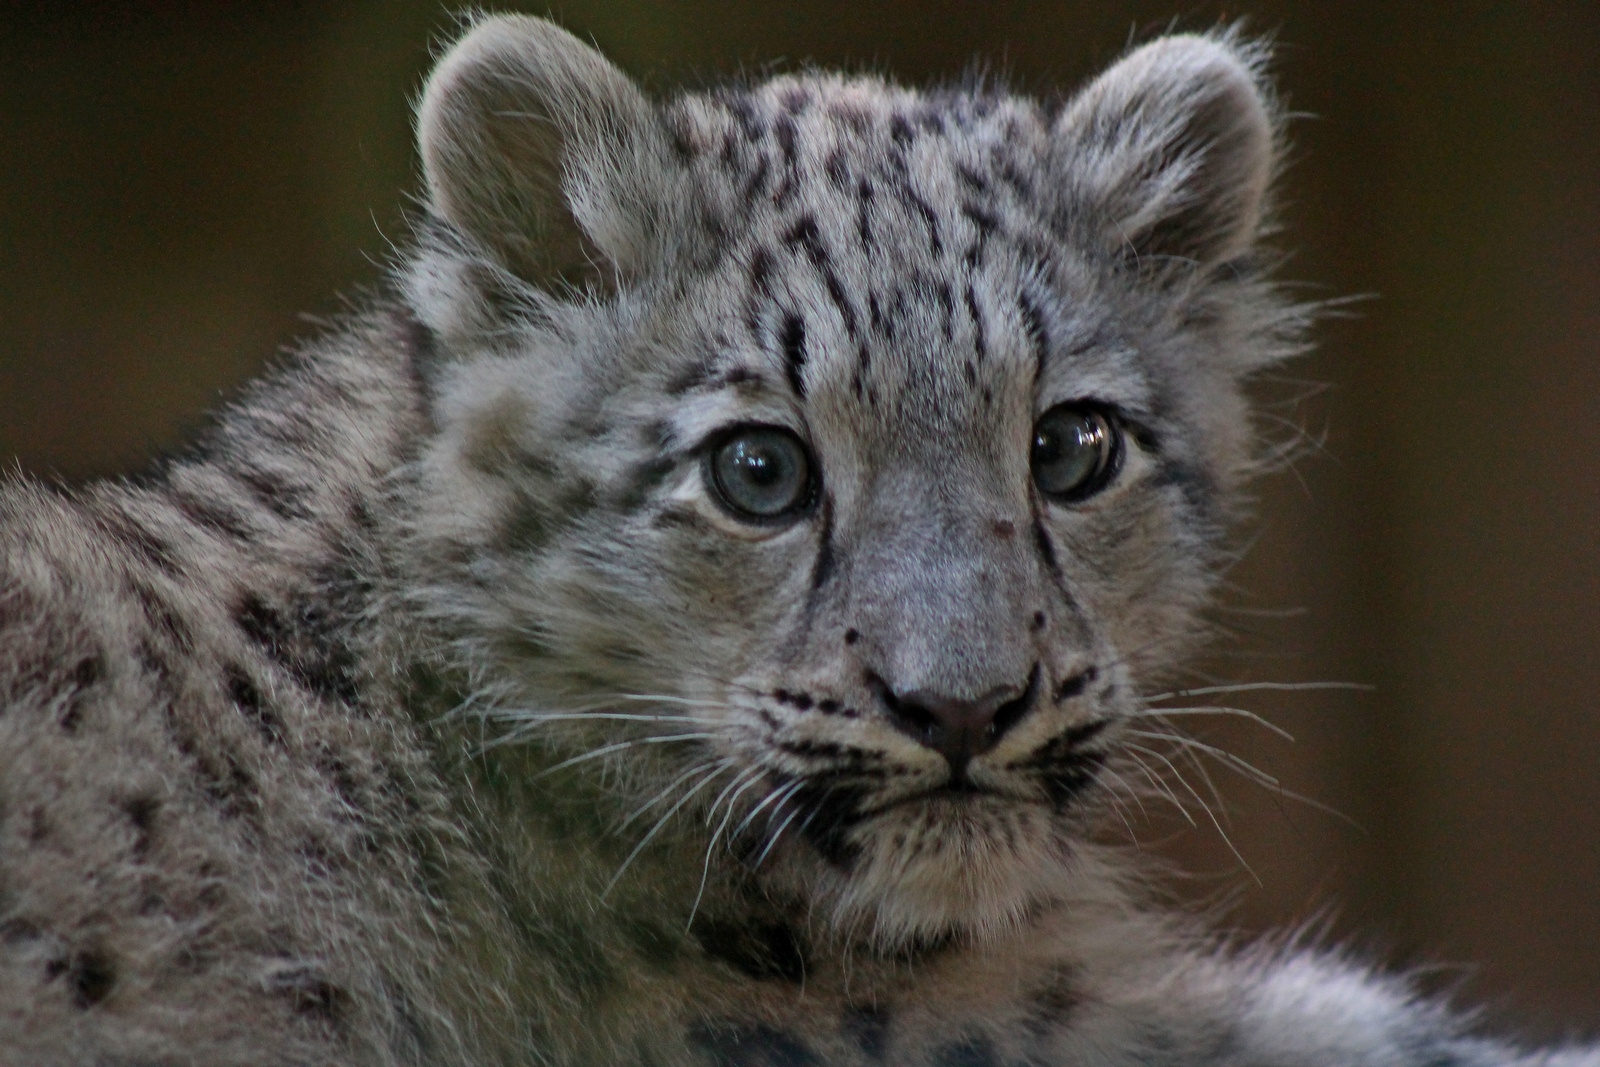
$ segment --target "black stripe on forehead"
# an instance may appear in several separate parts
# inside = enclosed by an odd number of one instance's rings
[[[765,193],[770,172],[770,160],[765,153],[760,153],[757,165],[748,177],[743,190],[743,199],[747,208],[753,208],[757,202]]]
[[[864,252],[871,253],[877,248],[869,212],[875,195],[874,187],[870,180],[864,177],[858,182],[857,197],[857,228],[859,240]]]
[[[824,172],[829,182],[837,192],[845,192],[849,187],[850,174],[843,150],[836,146],[829,154],[824,163]]]
[[[955,306],[955,301],[951,285],[947,279],[939,279],[934,286],[934,293],[942,313],[942,330],[944,339],[948,344],[953,338]]]
[[[752,254],[749,267],[749,291],[746,298],[744,319],[745,325],[753,343],[759,348],[765,348],[766,343],[763,316],[766,309],[772,302],[774,293],[772,279],[775,264],[771,250],[761,246]]]
[[[808,214],[798,219],[785,237],[786,244],[803,252],[821,277],[829,297],[838,309],[847,333],[853,341],[859,339],[857,314],[849,299],[842,281],[838,275],[831,256],[823,240],[815,217]]]
[[[803,372],[806,362],[806,337],[804,321],[798,314],[792,313],[785,316],[780,337],[780,341],[787,379],[797,398],[803,399],[806,394]]]
[[[968,199],[963,203],[961,213],[973,226],[976,231],[976,237],[963,256],[963,261],[969,270],[975,269],[983,262],[985,251],[992,237],[1001,230],[999,217],[991,210]]]
[[[777,302],[774,275],[778,267],[771,250],[761,246],[751,256],[748,270],[749,288],[745,301],[744,323],[753,344],[762,351],[771,351],[775,340],[786,380],[796,398],[804,399],[806,395],[804,371],[808,359],[806,323],[799,313],[791,310],[782,314],[775,339],[771,333],[769,311]],[[724,386],[748,382],[762,387],[766,382],[754,368],[739,365],[712,379],[713,385]]]
[[[1024,327],[1034,351],[1035,359],[1035,382],[1041,376],[1049,354],[1050,336],[1043,309],[1038,300],[1031,294],[1025,291],[1018,294],[1017,303]]]
[[[754,140],[761,138],[766,133],[766,125],[755,103],[748,93],[738,90],[732,90],[717,95],[718,101],[735,119],[739,124],[742,132],[747,139]]]
[[[988,353],[987,334],[982,310],[979,304],[974,283],[969,278],[965,290],[966,306],[973,325],[973,343],[976,356],[981,364],[986,358]]]
[[[774,127],[776,136],[783,159],[783,176],[778,190],[773,197],[773,207],[782,209],[792,200],[800,179],[798,129],[792,114],[784,113],[779,116]]]
[[[928,232],[929,250],[934,257],[942,256],[943,242],[940,231],[938,213],[915,189],[905,150],[916,134],[911,125],[902,115],[896,114],[891,123],[895,147],[888,157],[888,169],[893,191],[907,209],[921,220]]]
[[[760,363],[751,363],[738,351],[732,349],[725,338],[720,338],[714,354],[704,354],[686,364],[668,376],[663,385],[663,394],[674,399],[696,394],[702,395],[732,389],[748,395],[776,392],[775,384]],[[798,339],[803,351],[804,339],[803,331]],[[792,374],[791,368],[785,367],[786,376]]]

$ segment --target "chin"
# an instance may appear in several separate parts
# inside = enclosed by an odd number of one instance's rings
[[[894,805],[851,826],[831,847],[820,849],[803,835],[795,835],[775,851],[768,879],[775,887],[807,898],[812,915],[826,922],[836,935],[880,953],[895,953],[958,939],[978,943],[994,940],[1018,928],[1031,914],[1063,898],[1084,873],[1082,850],[1058,814],[1045,805],[996,797],[936,795]]]

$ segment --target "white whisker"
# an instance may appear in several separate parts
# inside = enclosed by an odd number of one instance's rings
[[[1108,768],[1103,768],[1102,773],[1115,779],[1115,785],[1121,788],[1138,806],[1142,817],[1148,820],[1148,815],[1141,800],[1128,782],[1120,775]],[[1107,799],[1123,824],[1136,848],[1139,843],[1125,809],[1112,792],[1107,792]]]
[[[1199,696],[1254,691],[1313,691],[1324,690],[1373,691],[1375,687],[1367,684],[1346,682],[1310,682],[1300,683],[1255,682],[1227,685],[1219,685],[1176,690],[1144,697],[1146,704],[1163,700]]]
[[[595,720],[600,721],[654,722],[673,722],[712,726],[725,725],[721,720],[677,715],[651,715],[639,713],[619,713],[591,712],[580,709],[558,712],[494,711],[485,716],[509,722],[538,724],[548,722]]]
[[[755,765],[737,775],[713,802],[708,811],[707,820],[708,826],[719,804],[727,797],[727,810],[720,823],[711,835],[703,860],[702,878],[685,927],[686,934],[691,928],[708,883],[710,862],[716,845],[733,817],[738,797],[759,780],[764,768]],[[748,779],[740,786],[740,779]]]
[[[687,733],[663,735],[621,741],[583,753],[549,767],[532,776],[530,780],[537,780],[573,765],[639,745],[710,739],[718,736],[710,733]],[[485,745],[485,749],[508,743],[513,739],[498,739]]]
[[[669,695],[659,695],[628,693],[617,693],[613,699],[638,702],[672,704],[729,710],[732,706],[723,701],[718,701]]]
[[[1169,802],[1191,826],[1198,826],[1191,813],[1171,789],[1137,754],[1130,752],[1129,755],[1157,793]]]
[[[1160,719],[1168,717],[1198,715],[1231,715],[1247,719],[1292,743],[1296,740],[1291,733],[1261,716],[1246,709],[1220,706],[1206,706],[1202,707],[1152,708],[1129,713],[1126,718],[1151,718]]]
[[[1104,766],[1101,773],[1115,780],[1114,784],[1118,785],[1128,797],[1132,799],[1137,806],[1141,817],[1148,820],[1149,814],[1137,790],[1120,774],[1108,766]]]
[[[706,825],[710,826],[715,817],[716,812],[723,802],[741,781],[754,774],[758,774],[764,769],[759,766],[747,768],[734,777],[709,806],[706,815]]]
[[[606,898],[633,861],[665,826],[672,816],[680,810],[702,789],[731,764],[724,760],[722,765],[718,766],[687,791],[654,825],[651,829],[636,845],[623,862],[600,895],[602,901]]]
[[[1281,782],[1273,775],[1222,749],[1175,732],[1158,732],[1138,730],[1128,730],[1129,734],[1153,740],[1164,740],[1206,753],[1245,777],[1262,785],[1276,789],[1281,787]]]
[[[775,846],[788,827],[800,813],[802,809],[797,805],[774,832],[770,833],[767,843],[760,854],[754,862],[753,866],[758,869]]]
[[[747,829],[763,809],[777,801],[780,805],[801,788],[804,780],[798,780],[775,790],[764,799],[747,815],[733,832],[730,838],[737,838]]]
[[[1259,885],[1263,884],[1259,877],[1232,842],[1217,815],[1182,774],[1171,760],[1160,752],[1138,745],[1130,744],[1130,748],[1137,749],[1159,760],[1168,767],[1179,782],[1206,814],[1229,850],[1243,867]]]
[[[722,759],[710,759],[693,765],[683,771],[652,798],[637,808],[616,827],[617,833],[625,830],[629,825],[646,812],[670,796],[677,787],[689,778],[710,768],[726,766],[729,761]]]
[[[1277,795],[1290,799],[1327,814],[1365,833],[1365,828],[1348,815],[1329,805],[1283,786],[1279,779],[1235,755],[1224,750],[1178,733],[1159,734],[1141,731],[1128,731],[1149,738],[1167,740],[1210,756],[1235,773],[1252,782],[1267,788]]]

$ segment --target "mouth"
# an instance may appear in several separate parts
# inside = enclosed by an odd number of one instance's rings
[[[1006,825],[1024,809],[1040,810],[1055,818],[1080,805],[1084,794],[1095,784],[1108,753],[1082,750],[1083,744],[1101,733],[1112,720],[1098,719],[1072,727],[1024,759],[993,769],[980,768],[976,781],[966,765],[951,769],[940,782],[897,795],[874,797],[874,783],[855,776],[809,775],[799,780],[780,774],[777,789],[781,798],[771,810],[780,836],[790,828],[836,865],[849,866],[865,841],[858,833],[872,837],[883,831],[905,832],[899,824],[909,819],[925,831],[943,823],[976,831],[998,819]],[[1024,771],[1015,782],[1004,771]]]
[[[1022,799],[997,789],[976,784],[964,775],[953,775],[939,785],[887,801],[882,804],[860,812],[862,818],[871,818],[899,808],[911,806],[931,806],[950,805],[964,808],[987,800],[1017,802]]]
[[[957,764],[940,784],[888,800],[859,814],[865,818],[907,805],[956,806],[962,810],[987,801],[1022,805],[1039,803],[1058,811],[1075,804],[1096,781],[1109,755],[1105,750],[1085,750],[1086,744],[1102,734],[1114,720],[1100,717],[1074,726],[1053,738],[1027,758],[1003,765],[1006,772],[1021,771],[1030,779],[1030,784],[1018,783],[1009,787],[973,780],[970,763]],[[980,771],[981,778],[991,776]]]

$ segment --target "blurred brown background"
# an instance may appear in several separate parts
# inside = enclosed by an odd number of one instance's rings
[[[1230,920],[1245,930],[1327,918],[1335,936],[1390,961],[1427,965],[1529,1037],[1600,1029],[1600,350],[1600,5],[1260,1],[1235,7],[1121,0],[716,3],[709,0],[568,0],[556,14],[658,88],[768,62],[872,65],[911,80],[960,71],[974,55],[990,58],[1026,87],[1070,86],[1173,17],[1188,28],[1242,15],[1280,39],[1280,79],[1296,112],[1294,163],[1284,183],[1292,275],[1314,296],[1375,293],[1355,317],[1325,324],[1320,352],[1284,373],[1333,388],[1279,413],[1326,437],[1326,449],[1264,484],[1255,549],[1234,574],[1232,637],[1199,678],[1366,681],[1374,693],[1249,694],[1234,699],[1290,729],[1298,744],[1223,722],[1200,731],[1360,824],[1360,830],[1258,787],[1225,782],[1234,810],[1228,831],[1259,884],[1210,829],[1135,828],[1198,873],[1182,890],[1207,900],[1234,894]],[[127,469],[195,424],[198,414],[282,345],[316,328],[298,315],[337,313],[337,297],[376,279],[414,178],[407,105],[450,18],[434,0],[204,4],[82,1],[0,5],[0,462],[70,479]]]

